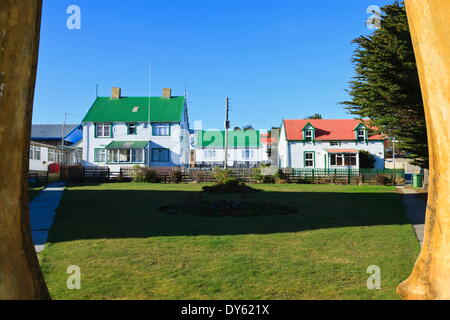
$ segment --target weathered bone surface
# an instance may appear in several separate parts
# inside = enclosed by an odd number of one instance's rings
[[[26,176],[28,169],[29,140],[38,51],[40,22],[42,4],[40,0],[1,0],[0,13],[0,150],[2,157],[0,165],[0,299],[49,299],[49,294],[42,276],[32,242],[29,222],[28,205],[28,189]]]
[[[436,0],[406,0],[406,6],[418,67],[425,108],[430,157],[430,181],[423,248],[410,277],[398,287],[397,291],[403,299],[450,299],[450,23],[450,1]]]

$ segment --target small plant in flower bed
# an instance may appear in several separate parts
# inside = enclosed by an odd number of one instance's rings
[[[208,201],[201,200],[194,203],[190,201],[189,205],[184,204],[163,206],[158,209],[162,212],[169,214],[181,214],[211,217],[255,217],[265,215],[287,215],[296,213],[297,209],[283,205],[281,205],[270,203],[258,203],[235,201],[230,200]]]
[[[217,183],[211,186],[205,186],[202,188],[203,192],[214,193],[242,193],[259,192],[262,190],[255,189],[249,186],[242,182],[239,182],[239,180],[235,178],[229,178],[224,180],[220,183]]]

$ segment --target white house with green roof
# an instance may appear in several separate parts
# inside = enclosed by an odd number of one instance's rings
[[[254,167],[264,163],[268,163],[268,155],[267,144],[262,143],[261,134],[259,130],[233,130],[228,132],[228,161],[227,165],[230,167]],[[225,131],[215,130],[198,130],[195,136],[195,164],[198,166],[223,166],[225,159]]]
[[[119,171],[121,167],[140,165],[159,167],[188,166],[190,148],[189,141],[189,124],[186,98],[182,96],[172,96],[171,89],[164,88],[162,97],[121,97],[121,88],[113,88],[111,97],[98,97],[82,121],[83,129],[83,165],[88,166],[108,166],[113,171]]]

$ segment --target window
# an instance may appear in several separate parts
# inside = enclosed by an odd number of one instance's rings
[[[102,124],[98,123],[100,124],[96,124],[95,130],[95,136],[100,138],[105,137],[112,137],[111,130],[111,124]]]
[[[305,132],[305,140],[309,141],[313,140],[313,130],[307,130],[303,131]]]
[[[136,135],[137,133],[137,124],[135,123],[128,123],[127,126],[127,131],[128,135]]]
[[[49,149],[48,150],[48,162],[56,162],[56,159],[55,150]]]
[[[333,166],[356,166],[357,163],[356,154],[343,153],[341,154],[331,154],[330,157],[330,165]]]
[[[204,150],[204,158],[207,159],[215,159],[216,157],[216,150]]]
[[[104,149],[95,149],[94,152],[94,162],[106,162],[106,150]]]
[[[245,159],[252,159],[254,156],[254,150],[243,150],[242,153],[242,158]]]
[[[152,134],[155,136],[170,136],[170,124],[154,124],[152,127]]]
[[[30,149],[30,159],[35,160],[41,160],[41,148],[36,146],[31,146]]]
[[[340,146],[340,141],[330,141],[330,146]]]
[[[152,151],[152,162],[169,162],[169,149],[157,148],[153,148]]]
[[[140,163],[144,161],[143,153],[143,149],[133,149],[131,150],[131,154],[132,158],[131,159],[133,163]]]
[[[110,163],[140,163],[144,162],[144,160],[143,153],[144,155],[143,149],[108,149],[106,154],[105,152],[105,157],[107,154],[107,162]],[[103,150],[101,149],[96,149],[99,150]]]
[[[364,141],[366,139],[366,135],[365,130],[358,130],[357,133],[357,140],[360,141]]]
[[[314,152],[305,152],[304,155],[304,166],[307,167],[314,167]]]

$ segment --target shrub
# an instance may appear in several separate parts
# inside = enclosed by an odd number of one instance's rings
[[[267,175],[263,176],[263,183],[266,184],[274,184],[276,182],[276,178],[272,175]]]
[[[362,150],[360,151],[359,152],[359,162],[360,168],[374,168],[374,167],[376,160],[373,154],[372,154],[367,151]]]
[[[252,179],[257,183],[263,183],[264,177],[261,173],[261,169],[259,168],[254,168],[256,169],[252,169]]]
[[[160,178],[155,170],[147,167],[141,167],[137,165],[133,167],[133,177],[132,181],[135,182],[141,182],[158,183],[160,182]]]
[[[172,171],[172,180],[176,181],[174,182],[177,183],[181,183],[183,178],[183,171],[182,173],[181,169],[174,169],[176,170]]]
[[[232,178],[232,173],[230,170],[217,167],[216,166],[213,170],[212,174],[213,176],[216,180],[218,184],[222,184],[226,182],[227,180]]]
[[[388,177],[383,175],[377,175],[376,177],[376,181],[377,185],[388,185],[392,184],[392,180]]]
[[[287,180],[287,177],[283,170],[281,168],[279,169],[278,170],[276,174],[276,179],[283,180]]]

